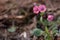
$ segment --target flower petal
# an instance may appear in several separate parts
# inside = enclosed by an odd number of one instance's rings
[[[39,11],[41,12],[45,12],[46,10],[46,6],[44,5],[39,5]]]
[[[33,12],[36,14],[40,13],[39,12],[39,7],[38,6],[34,6],[33,8]]]

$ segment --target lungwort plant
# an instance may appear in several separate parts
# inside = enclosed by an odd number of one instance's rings
[[[42,24],[42,26],[41,25],[39,25],[39,27],[43,27],[44,26],[44,30],[40,28],[37,28],[37,27],[35,29],[33,29],[32,34],[38,37],[39,36],[43,35],[45,40],[53,40],[54,39],[53,37],[56,36],[57,33],[58,33],[57,27],[58,25],[57,25],[57,21],[54,21],[54,15],[53,14],[46,13],[47,9],[46,6],[41,4],[41,5],[34,5],[34,7],[33,7],[33,12],[34,14],[39,15],[39,19],[38,22],[37,22],[38,24]],[[46,16],[45,14],[47,14]],[[45,15],[45,16],[44,15]]]

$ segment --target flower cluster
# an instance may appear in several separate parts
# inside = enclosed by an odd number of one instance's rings
[[[38,5],[40,6],[35,5],[33,8],[33,12],[36,14],[39,14],[39,12],[42,13],[46,12],[46,8],[47,9],[45,5]],[[48,15],[47,19],[48,21],[52,21],[54,18],[54,16],[52,15]]]
[[[40,12],[45,12],[46,10],[46,6],[45,5],[41,5],[37,6],[37,5],[33,7],[33,11],[36,15],[37,14]]]

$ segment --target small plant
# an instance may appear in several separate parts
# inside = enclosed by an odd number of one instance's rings
[[[37,28],[37,26],[34,30],[33,28],[32,34],[38,37],[39,36],[43,35],[45,40],[53,40],[54,38],[52,37],[56,36],[56,35],[58,32],[57,28],[58,24],[57,26],[57,21],[54,21],[54,15],[52,14],[46,13],[47,9],[46,6],[41,4],[42,5],[34,5],[33,9],[33,13],[40,16],[40,18],[37,23],[42,24],[43,27],[44,25],[44,30],[40,29],[42,28]],[[48,17],[44,18],[44,15],[47,14],[46,16]],[[40,27],[41,27],[41,26],[40,25]]]
[[[15,32],[16,31],[16,27],[12,26],[11,27],[11,28],[6,29],[10,32]]]
[[[6,30],[9,32],[15,32],[17,28],[14,24],[14,20],[13,19],[12,26]]]

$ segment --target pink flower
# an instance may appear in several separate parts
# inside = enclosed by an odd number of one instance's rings
[[[39,7],[38,6],[34,6],[33,8],[33,12],[36,14],[40,13],[39,12]]]
[[[55,18],[54,17],[53,15],[48,15],[48,16],[47,20],[50,21],[51,21]]]
[[[41,12],[45,12],[46,10],[46,6],[44,5],[39,5],[39,11]]]

